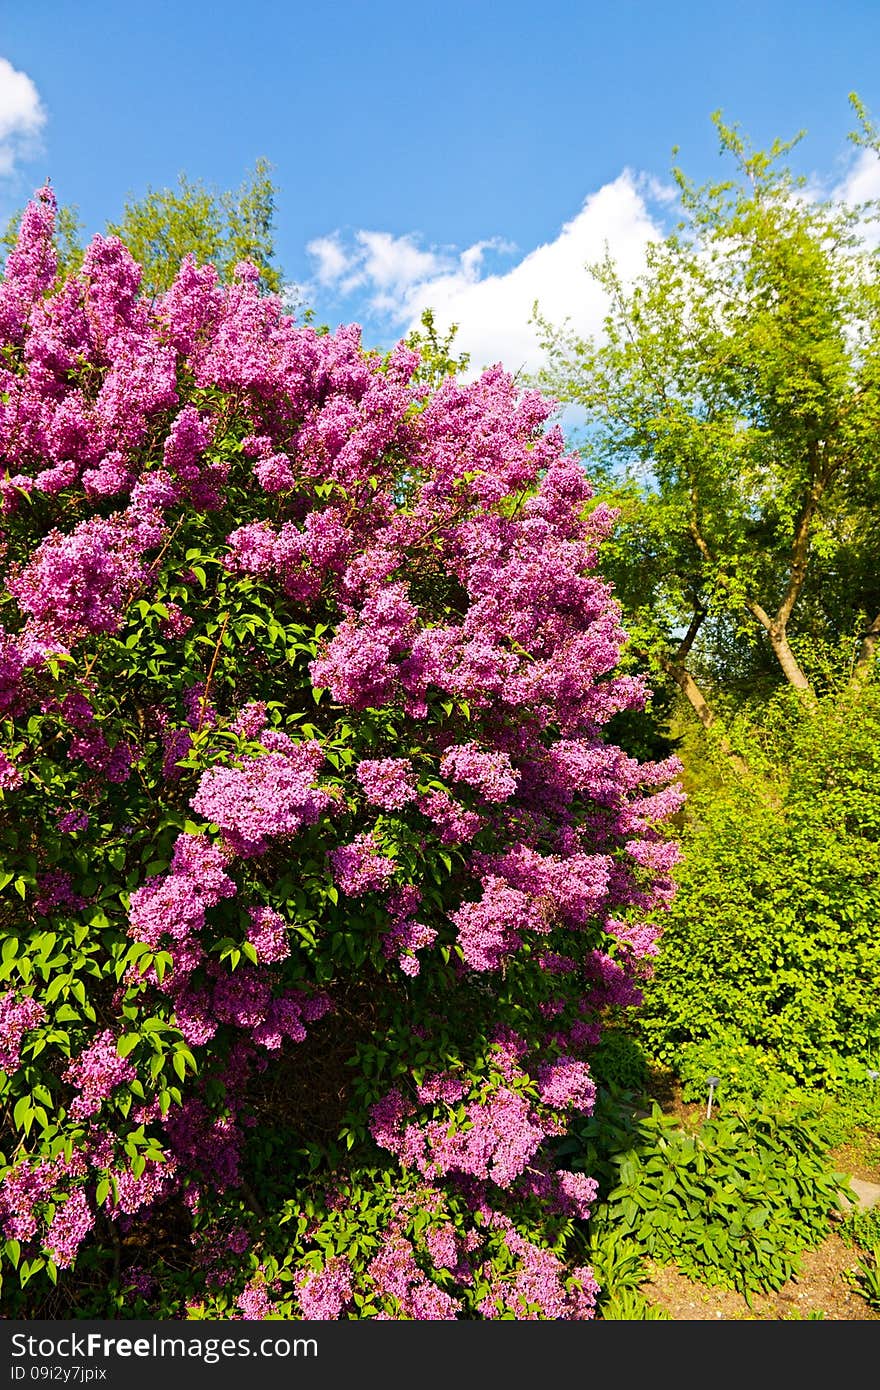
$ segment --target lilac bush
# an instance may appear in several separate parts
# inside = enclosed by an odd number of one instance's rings
[[[595,555],[613,515],[586,506],[590,491],[544,400],[495,367],[473,382],[426,386],[415,351],[365,352],[356,326],[329,333],[298,325],[244,263],[228,285],[189,258],[157,300],[139,294],[140,270],[118,238],[95,238],[78,273],[57,285],[50,189],[28,206],[0,288],[0,424],[3,582],[0,615],[0,823],[3,941],[0,977],[0,1080],[4,1097],[0,1210],[7,1278],[26,1289],[14,1307],[43,1308],[50,1280],[92,1315],[336,1318],[591,1318],[598,1289],[582,1251],[597,1184],[559,1149],[573,1117],[590,1115],[596,1095],[589,1064],[605,1023],[639,1001],[669,899],[675,854],[663,824],[681,802],[676,763],[639,764],[602,737],[610,717],[644,701],[639,680],[615,674],[624,632]]]

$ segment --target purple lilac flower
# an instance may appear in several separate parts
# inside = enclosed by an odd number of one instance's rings
[[[386,810],[400,809],[416,798],[415,774],[411,761],[407,758],[385,758],[377,760],[362,760],[357,767],[357,778],[363,788],[369,803]]]
[[[8,991],[0,995],[0,1070],[8,1074],[14,1073],[19,1068],[22,1043],[26,1033],[40,1024],[45,1018],[45,1010],[42,1004],[30,996],[26,996],[18,1000],[13,992]]]
[[[351,843],[340,846],[330,853],[329,857],[335,883],[347,896],[358,896],[364,892],[383,889],[389,884],[396,866],[395,857],[382,854],[379,845],[370,831],[357,836]]]

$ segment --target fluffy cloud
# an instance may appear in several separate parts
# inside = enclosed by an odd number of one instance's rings
[[[852,165],[846,176],[835,190],[836,196],[847,203],[854,204],[880,198],[880,158],[873,149],[863,149]]]
[[[838,199],[851,205],[856,205],[880,199],[880,158],[874,149],[863,149],[852,164],[847,174],[834,190],[834,194]],[[872,246],[880,245],[880,220],[869,218],[864,225],[863,235],[866,243]]]
[[[325,286],[333,286],[337,284],[350,267],[350,259],[340,243],[338,233],[317,238],[307,244],[307,251],[315,263],[314,271],[318,284]]]
[[[46,121],[46,114],[34,83],[27,74],[14,68],[6,58],[0,57],[0,176],[8,176],[15,172],[17,162],[37,153],[41,133]]]
[[[532,250],[507,270],[488,266],[511,256],[516,248],[497,238],[476,243],[461,252],[448,248],[421,248],[414,236],[394,236],[388,232],[359,231],[346,243],[338,233],[316,239],[307,248],[315,264],[315,279],[323,290],[344,297],[357,291],[370,312],[400,335],[418,326],[422,310],[431,307],[440,332],[457,323],[456,350],[469,352],[473,371],[500,361],[512,372],[537,370],[542,359],[537,333],[529,321],[536,301],[543,316],[556,324],[566,319],[573,330],[582,335],[600,332],[606,300],[584,267],[610,252],[626,280],[639,273],[648,241],[663,234],[649,211],[649,202],[667,203],[670,191],[625,169],[618,178],[587,197],[578,213],[562,227],[555,239]]]

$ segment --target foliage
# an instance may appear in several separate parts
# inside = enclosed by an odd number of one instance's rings
[[[445,335],[441,335],[435,321],[433,309],[427,307],[420,316],[421,328],[412,330],[405,339],[405,345],[419,354],[419,365],[415,370],[413,379],[435,388],[440,387],[447,376],[459,376],[467,371],[470,361],[469,353],[453,354],[453,346],[459,325],[451,324]]]
[[[880,1168],[880,1086],[876,1083],[874,1068],[844,1083],[828,1098],[825,1121],[830,1143],[837,1148],[844,1148],[853,1155],[853,1163],[864,1168]]]
[[[815,681],[798,645],[835,651],[843,640],[854,642],[856,682],[869,675],[880,633],[880,556],[875,518],[880,498],[880,449],[876,424],[880,410],[880,253],[865,228],[880,215],[880,203],[851,206],[806,189],[789,165],[794,142],[754,151],[737,128],[714,119],[730,175],[700,188],[674,169],[682,216],[678,229],[647,248],[647,268],[631,287],[609,258],[590,270],[610,301],[602,338],[585,340],[536,316],[549,359],[538,383],[562,401],[578,403],[587,413],[586,455],[602,500],[620,507],[619,526],[604,563],[624,606],[633,646],[658,679],[673,680],[707,728],[720,695],[768,692],[783,680],[811,699]],[[863,142],[876,146],[876,134],[856,101]]]
[[[734,1029],[721,1027],[707,1040],[682,1045],[677,1058],[677,1075],[681,1085],[682,1101],[707,1104],[709,1076],[717,1079],[713,1088],[714,1101],[718,1104],[763,1101],[768,1104],[784,1103],[798,1087],[793,1077],[776,1069],[773,1056],[764,1049],[748,1045],[742,1041],[742,1035]]]
[[[877,1241],[864,1259],[859,1260],[853,1281],[853,1285],[873,1309],[880,1311],[880,1241]]]
[[[249,261],[259,268],[261,285],[270,292],[282,291],[282,274],[274,262],[273,223],[276,191],[272,182],[269,162],[261,158],[238,190],[215,191],[181,173],[175,189],[148,190],[143,198],[128,200],[118,224],[110,224],[108,232],[121,238],[143,271],[142,289],[153,296],[167,291],[175,280],[181,261],[190,254],[201,264],[215,264],[223,280],[229,281],[238,262]]]
[[[598,1084],[616,1091],[638,1094],[644,1091],[648,1080],[648,1064],[640,1044],[624,1026],[607,1026],[592,1058],[591,1069]]]
[[[880,1245],[880,1209],[876,1206],[863,1209],[855,1206],[846,1214],[840,1228],[843,1237],[864,1250],[870,1250],[874,1247]]]
[[[669,1314],[649,1302],[640,1289],[646,1278],[646,1268],[641,1248],[631,1235],[623,1236],[613,1227],[596,1232],[590,1240],[589,1249],[590,1265],[600,1286],[596,1309],[596,1316],[603,1320],[670,1320]]]
[[[607,720],[644,699],[640,682],[615,673],[622,637],[618,609],[594,567],[603,518],[582,519],[590,489],[557,432],[543,430],[552,406],[496,368],[469,385],[419,383],[417,354],[403,344],[386,358],[364,352],[356,327],[330,334],[296,326],[250,264],[239,265],[230,284],[188,255],[167,292],[155,297],[119,238],[95,238],[78,273],[54,290],[53,195],[46,188],[28,208],[0,290],[3,561],[0,644],[2,1182],[0,1216],[14,1314],[164,1316],[591,1318],[597,1293],[582,1236],[597,1184],[560,1163],[554,1145],[595,1102],[588,1061],[605,1024],[635,1003],[671,892],[676,851],[663,822],[681,803],[674,762],[641,765],[601,738]]]
[[[771,1110],[732,1112],[704,1122],[695,1134],[684,1131],[675,1117],[665,1116],[655,1104],[651,1116],[638,1121],[634,1143],[613,1156],[618,1179],[597,1212],[596,1226],[635,1240],[642,1254],[661,1263],[673,1261],[686,1276],[744,1293],[777,1288],[798,1272],[801,1252],[818,1245],[830,1230],[829,1215],[839,1201],[840,1179],[829,1171],[824,1137],[814,1114],[807,1110],[778,1115]]]
[[[880,692],[871,685],[853,702],[833,692],[812,712],[799,711],[783,691],[744,746],[757,773],[752,781],[730,778],[691,801],[677,895],[665,927],[662,949],[638,1019],[638,1035],[649,1055],[671,1066],[687,1081],[693,1073],[718,1074],[723,1088],[735,1085],[735,1067],[779,1072],[799,1083],[834,1089],[862,1079],[880,1051],[880,948],[876,931],[880,913]]]

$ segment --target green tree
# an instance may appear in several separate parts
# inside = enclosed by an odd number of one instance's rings
[[[745,729],[741,737],[751,770],[774,788],[772,798],[755,797],[752,781],[732,778],[696,794],[683,838],[684,859],[678,870],[678,891],[665,922],[662,945],[635,1029],[651,1055],[681,1074],[693,1049],[703,1077],[717,1071],[727,1088],[737,1065],[755,1049],[769,1065],[803,1082],[828,1086],[847,1076],[863,1080],[866,1066],[876,1067],[880,1049],[880,948],[876,924],[880,915],[880,687],[873,681],[857,692],[843,690],[823,694],[805,717],[794,692],[783,684],[764,708],[759,731]]]
[[[470,363],[470,354],[465,352],[456,356],[453,352],[454,342],[460,325],[452,323],[445,335],[441,333],[435,321],[434,309],[427,307],[420,316],[421,329],[412,329],[405,339],[406,345],[420,353],[421,361],[413,379],[437,388],[447,376],[457,376],[467,371]]]
[[[215,263],[223,279],[228,279],[238,261],[248,259],[258,266],[266,291],[281,292],[283,275],[274,258],[273,223],[276,191],[271,179],[269,162],[261,158],[238,190],[216,191],[181,174],[176,189],[148,190],[143,199],[127,201],[120,221],[108,223],[107,232],[120,236],[143,269],[143,287],[147,294],[157,295],[170,287],[184,255],[193,254],[199,263]],[[61,204],[58,208],[54,238],[59,260],[58,284],[79,269],[83,254],[82,234],[84,229],[76,207]],[[0,240],[4,258],[16,243],[21,216],[20,210],[11,217]]]
[[[880,203],[847,206],[832,196],[816,196],[790,168],[789,156],[798,139],[756,152],[740,132],[714,116],[723,154],[733,168],[726,179],[698,187],[675,168],[683,219],[672,234],[649,247],[644,275],[628,287],[610,257],[589,269],[610,298],[604,337],[587,341],[535,314],[548,356],[538,384],[558,398],[584,407],[588,423],[585,455],[602,499],[621,506],[620,524],[604,560],[625,608],[634,649],[655,673],[673,679],[706,729],[716,721],[716,701],[788,683],[808,708],[815,703],[823,668],[842,647],[849,653],[852,683],[868,678],[880,639],[880,532],[875,524],[880,492],[880,255],[865,236],[866,225],[880,217]],[[851,99],[862,124],[857,142],[877,148],[877,134],[856,98]]]
[[[282,287],[282,273],[274,261],[273,223],[276,191],[270,176],[270,164],[261,158],[238,190],[215,191],[181,173],[176,189],[148,190],[143,199],[127,201],[120,222],[110,224],[107,230],[121,237],[144,270],[143,284],[147,293],[158,294],[169,288],[184,256],[192,253],[200,263],[215,263],[223,279],[228,279],[236,263],[247,258],[259,267],[265,289],[278,293]]]

